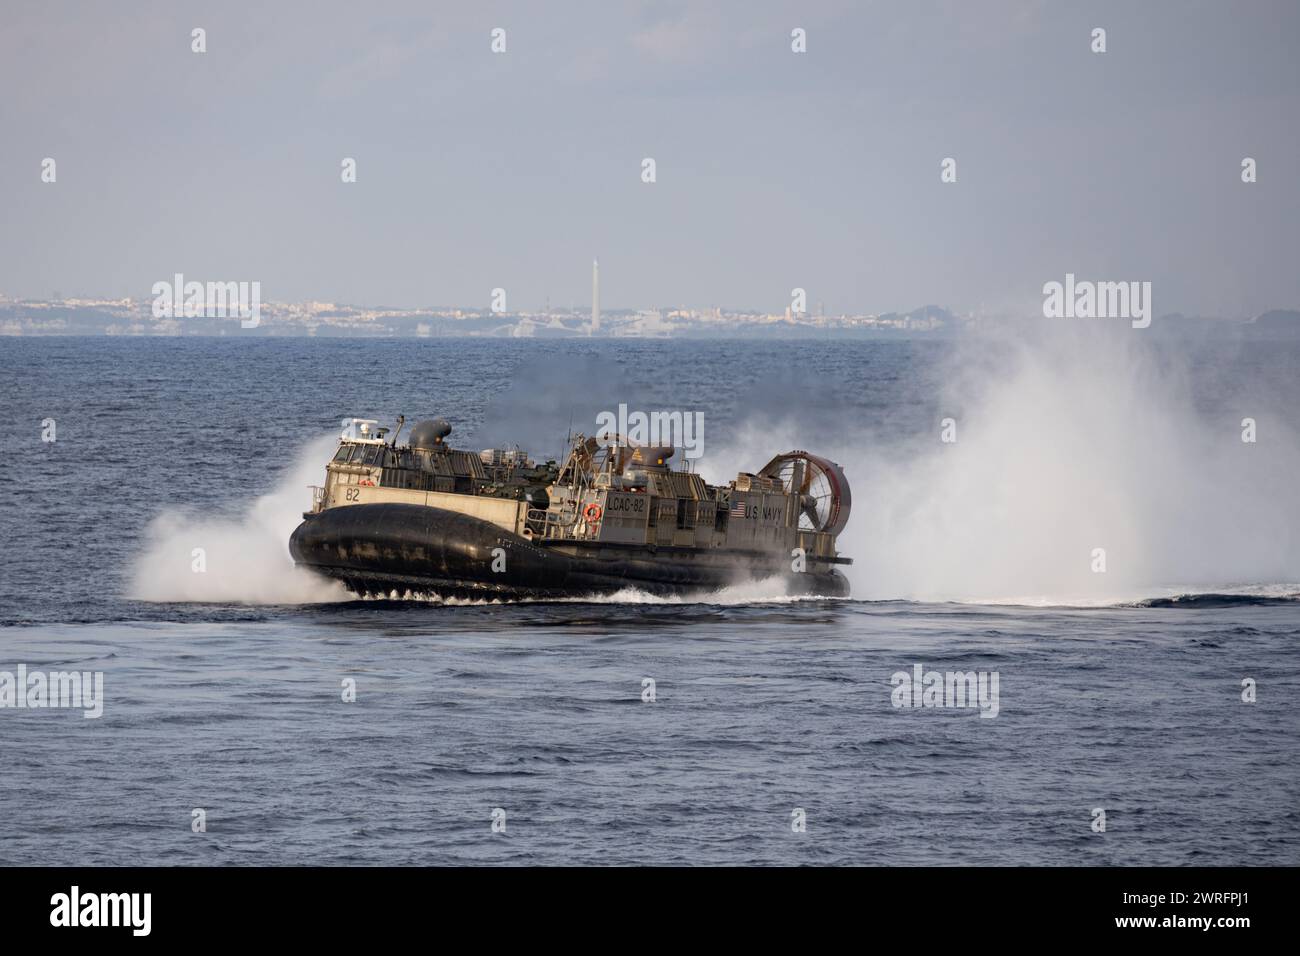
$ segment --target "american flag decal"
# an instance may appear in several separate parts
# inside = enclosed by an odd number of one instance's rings
[[[732,505],[729,514],[732,517],[743,518],[745,515],[745,501],[742,499],[737,499]]]

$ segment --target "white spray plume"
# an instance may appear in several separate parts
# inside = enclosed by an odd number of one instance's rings
[[[939,405],[956,420],[956,442],[940,442],[942,410],[930,429],[908,440],[880,439],[881,422],[844,422],[835,447],[811,448],[843,464],[853,489],[853,514],[837,548],[855,560],[847,572],[855,598],[1093,605],[1157,596],[1181,589],[1208,590],[1300,580],[1300,444],[1279,396],[1262,383],[1238,381],[1238,395],[1218,396],[1213,414],[1197,411],[1187,369],[1174,346],[1155,350],[1124,335],[1096,334],[1080,329],[1026,340],[977,341],[958,346]],[[810,444],[794,421],[747,422],[711,463],[736,462],[756,469],[768,455]],[[1242,442],[1242,418],[1257,419],[1257,442]],[[1097,572],[1095,549],[1105,549],[1105,572]],[[730,479],[711,467],[703,469],[712,481]]]
[[[299,604],[347,600],[349,596],[341,585],[294,566],[288,551],[288,539],[311,502],[308,486],[322,483],[326,463],[338,438],[324,436],[308,444],[272,492],[253,501],[246,513],[229,519],[196,516],[178,511],[163,512],[147,528],[145,549],[137,559],[128,596],[141,601],[261,604]],[[204,571],[195,571],[195,548],[201,548]]]

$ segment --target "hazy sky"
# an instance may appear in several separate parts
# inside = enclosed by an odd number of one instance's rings
[[[591,257],[600,256],[603,307],[713,306],[783,310],[797,285],[832,312],[902,310],[933,301],[960,310],[1040,310],[1043,283],[1072,272],[1081,278],[1152,281],[1155,311],[1239,316],[1300,303],[1300,2],[926,2],[545,3],[5,2],[0,19],[0,292],[11,296],[90,295],[150,297],[151,284],[179,272],[200,280],[260,280],[264,300],[314,299],[362,304],[487,306],[492,288],[505,287],[510,310],[589,304]],[[1257,159],[1258,183],[1241,183],[1242,157]],[[957,183],[939,182],[944,157],[957,159]],[[807,30],[807,54],[791,53],[792,28]],[[207,53],[191,53],[192,28],[207,29]],[[357,183],[341,183],[342,158],[357,159]],[[506,29],[507,53],[490,52],[492,28]],[[1106,28],[1107,53],[1090,51],[1092,28]],[[658,182],[641,182],[642,158],[656,159]],[[41,182],[43,158],[57,160],[57,183]]]

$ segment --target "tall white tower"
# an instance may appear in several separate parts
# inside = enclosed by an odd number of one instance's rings
[[[598,259],[593,259],[592,296],[592,303],[591,324],[589,330],[589,334],[593,334],[599,331],[600,320],[599,299],[599,268]]]

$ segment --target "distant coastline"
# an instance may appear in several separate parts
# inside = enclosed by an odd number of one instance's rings
[[[905,313],[859,314],[769,314],[721,309],[670,308],[639,310],[602,310],[600,329],[592,334],[588,310],[577,308],[539,312],[500,312],[447,307],[416,309],[356,306],[318,302],[264,304],[259,328],[241,328],[238,318],[188,317],[155,318],[148,299],[75,299],[19,300],[0,298],[0,336],[185,336],[416,338],[446,338],[450,337],[652,339],[679,338],[711,339],[741,335],[747,338],[789,338],[943,336],[1055,321],[1036,316],[959,314],[937,305],[925,305]],[[1272,310],[1248,320],[1169,314],[1155,318],[1151,327],[1163,333],[1300,336],[1300,310]]]

